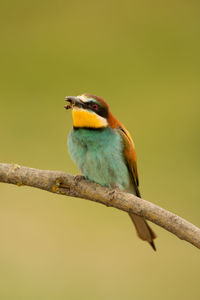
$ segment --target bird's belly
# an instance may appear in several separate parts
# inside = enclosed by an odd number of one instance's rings
[[[87,178],[100,184],[104,186],[115,187],[122,189],[127,189],[129,185],[129,176],[127,168],[122,158],[118,153],[108,153],[104,151],[98,154],[96,151],[87,151],[86,155],[81,167],[81,170],[85,176]]]
[[[104,186],[113,187],[117,187],[123,190],[128,190],[130,183],[130,179],[128,170],[123,156],[122,145],[120,138],[112,135],[109,139],[104,139],[104,143],[102,145],[101,139],[97,138],[96,142],[91,143],[83,143],[77,138],[78,134],[73,132],[69,134],[68,144],[69,152],[71,156],[75,163],[77,163],[80,170],[87,179],[94,181]],[[94,142],[94,135],[93,140]]]

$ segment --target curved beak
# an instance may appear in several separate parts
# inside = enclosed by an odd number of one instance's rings
[[[73,109],[74,106],[82,108],[84,107],[84,102],[82,101],[77,97],[72,96],[68,96],[64,99],[70,104],[68,104],[63,107],[66,109]]]

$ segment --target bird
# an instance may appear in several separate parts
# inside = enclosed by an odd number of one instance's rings
[[[139,187],[139,183],[137,167],[137,162],[135,146],[130,134],[123,124],[111,113],[109,106],[103,98],[90,94],[82,94],[78,96],[68,96],[64,99],[69,103],[63,107],[72,110],[73,127],[68,136],[68,149],[70,157],[78,166],[81,173],[86,179],[107,187],[117,189],[131,193],[141,198]],[[141,240],[146,241],[150,244],[152,248],[156,251],[154,240],[157,236],[144,218],[133,213],[128,213],[135,227],[137,235]]]

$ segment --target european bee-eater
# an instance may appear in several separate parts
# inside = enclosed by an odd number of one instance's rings
[[[77,164],[79,169],[86,179],[93,181],[103,186],[115,188],[134,194],[140,198],[138,174],[136,160],[136,153],[134,144],[130,135],[123,124],[116,119],[110,111],[108,104],[102,98],[89,94],[84,94],[76,97],[70,96],[65,98],[69,104],[64,106],[67,109],[72,109],[73,127],[68,137],[68,145],[69,153],[73,161]],[[156,250],[154,242],[156,235],[147,223],[145,219],[135,214],[129,213],[137,232],[138,237],[145,241],[149,242],[153,249]]]

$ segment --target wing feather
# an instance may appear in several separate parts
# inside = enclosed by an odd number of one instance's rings
[[[121,126],[117,128],[122,138],[124,146],[124,155],[126,160],[127,166],[129,170],[132,180],[136,193],[137,196],[140,197],[139,186],[139,181],[137,167],[137,160],[135,148],[134,143],[130,135],[130,133],[123,127]]]
[[[136,196],[141,197],[139,189],[139,182],[137,168],[137,163],[135,147],[132,139],[129,133],[124,127],[120,126],[118,129],[123,141],[124,145],[124,154],[129,171],[136,194]],[[138,236],[139,237],[143,240],[149,242],[153,249],[156,250],[156,248],[153,240],[157,237],[156,235],[144,218],[134,214],[135,213],[128,213],[131,218],[135,226]]]

